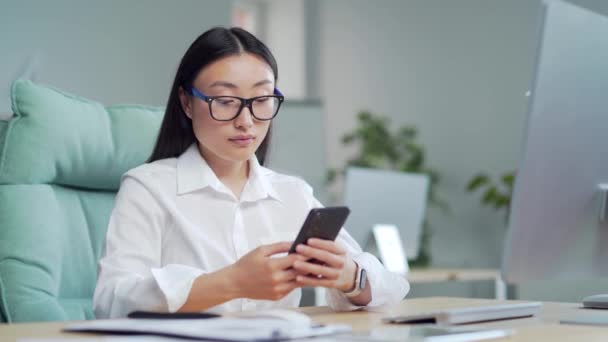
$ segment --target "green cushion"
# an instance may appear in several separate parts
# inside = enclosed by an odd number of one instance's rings
[[[92,300],[96,280],[97,262],[102,250],[108,222],[120,176],[127,170],[144,162],[151,152],[162,117],[162,109],[142,106],[115,106],[105,108],[100,104],[26,81],[17,81],[13,84],[12,93],[14,116],[9,122],[0,122],[0,320],[7,322],[93,319]]]
[[[52,185],[2,185],[0,189],[0,226],[3,230],[0,234],[0,292],[5,303],[4,315],[12,321],[60,319],[81,319],[93,317],[91,303],[96,277],[96,265],[101,252],[109,217],[113,204],[114,193],[105,191],[85,191]],[[80,307],[70,316],[66,311],[67,307]]]
[[[38,85],[26,80],[18,80],[13,83],[11,96],[14,117],[10,120],[4,136],[0,140],[0,184],[32,184],[51,183],[86,188],[116,190],[119,185],[120,176],[146,159],[152,149],[160,124],[163,112],[163,108],[131,105],[105,107],[99,103],[62,92],[50,87]]]

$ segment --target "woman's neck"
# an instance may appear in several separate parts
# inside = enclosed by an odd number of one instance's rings
[[[231,161],[223,159],[211,152],[205,149],[199,145],[199,151],[209,166],[221,182],[229,188],[238,200],[242,192],[247,181],[249,172],[249,161]]]

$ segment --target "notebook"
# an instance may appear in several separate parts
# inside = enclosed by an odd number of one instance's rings
[[[403,324],[432,323],[446,325],[461,324],[526,317],[532,316],[538,313],[542,305],[539,301],[538,302],[513,303],[493,305],[469,307],[446,309],[384,318],[382,322],[389,323]]]
[[[196,339],[232,341],[268,341],[283,340],[327,335],[350,332],[352,328],[347,325],[317,325],[311,324],[310,318],[304,314],[286,310],[284,317],[278,319],[280,311],[275,309],[267,313],[263,311],[244,314],[240,317],[224,317],[201,319],[128,319],[96,320],[69,324],[64,327],[65,332],[81,332],[152,335]]]

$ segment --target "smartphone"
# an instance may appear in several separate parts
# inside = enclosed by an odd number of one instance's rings
[[[340,230],[344,224],[350,212],[348,207],[341,206],[339,207],[314,208],[310,210],[296,238],[289,251],[289,253],[296,253],[296,246],[300,244],[306,244],[309,238],[318,238],[328,240],[335,240],[338,235]]]

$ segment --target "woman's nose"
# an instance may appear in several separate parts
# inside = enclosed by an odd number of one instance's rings
[[[243,127],[248,128],[252,126],[253,124],[253,116],[251,112],[251,110],[248,106],[244,106],[246,107],[243,107],[242,112],[235,119],[235,125],[238,129],[238,127]]]

